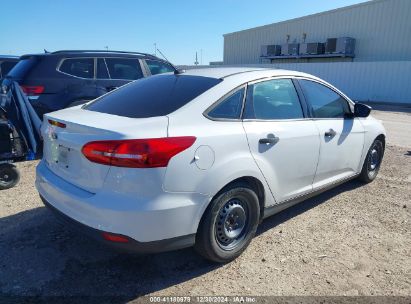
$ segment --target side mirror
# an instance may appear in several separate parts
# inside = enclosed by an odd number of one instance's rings
[[[372,109],[370,106],[360,103],[356,103],[354,106],[354,116],[357,117],[364,117],[362,118],[368,117]]]

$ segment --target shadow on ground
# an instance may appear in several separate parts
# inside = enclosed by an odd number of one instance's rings
[[[98,302],[124,303],[143,295],[161,290],[213,271],[221,266],[206,261],[197,255],[192,248],[168,253],[140,256],[118,253],[71,231],[55,220],[52,213],[44,207],[40,207],[0,219],[0,296],[11,295],[19,296],[23,295],[34,296],[36,300],[51,296],[87,296],[87,302],[94,299]],[[304,202],[280,213],[264,221],[258,230],[258,234],[265,232],[273,227],[314,207],[343,192],[354,189],[362,184],[352,181]]]

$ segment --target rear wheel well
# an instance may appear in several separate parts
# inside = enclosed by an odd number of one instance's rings
[[[258,179],[254,177],[250,176],[245,176],[236,179],[227,184],[219,191],[217,193],[213,198],[213,199],[216,197],[228,187],[234,184],[245,184],[249,186],[256,194],[258,198],[260,207],[260,216],[259,214],[260,222],[263,218],[265,202],[265,194],[264,187],[261,181]]]

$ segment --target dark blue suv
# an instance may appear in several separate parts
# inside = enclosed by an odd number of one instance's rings
[[[142,53],[113,51],[72,51],[68,50],[42,54],[22,55],[17,65],[10,71],[2,82],[1,90],[6,93],[11,83],[16,80],[28,97],[35,110],[40,117],[46,113],[81,104],[98,97],[118,87],[137,79],[161,73],[176,71],[175,67],[168,62],[151,55]]]

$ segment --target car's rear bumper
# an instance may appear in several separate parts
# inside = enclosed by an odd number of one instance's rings
[[[57,209],[41,196],[40,196],[45,206],[54,213],[59,220],[80,234],[85,235],[109,246],[123,251],[141,253],[152,253],[168,251],[189,247],[193,245],[195,241],[195,234],[188,235],[167,239],[158,241],[146,242],[139,242],[129,237],[122,235],[122,237],[126,238],[129,242],[114,242],[106,240],[103,236],[104,231],[92,228],[73,219],[63,213]]]
[[[102,188],[100,193],[92,193],[69,183],[52,172],[43,159],[37,167],[36,186],[40,195],[47,206],[51,206],[65,217],[92,231],[91,236],[97,236],[97,239],[102,239],[102,231],[127,237],[131,241],[116,247],[123,247],[134,248],[141,252],[152,252],[165,251],[189,246],[194,244],[194,236],[197,230],[200,219],[209,201],[209,197],[201,194],[189,193],[159,193],[152,197],[146,198],[138,195],[132,196]]]

